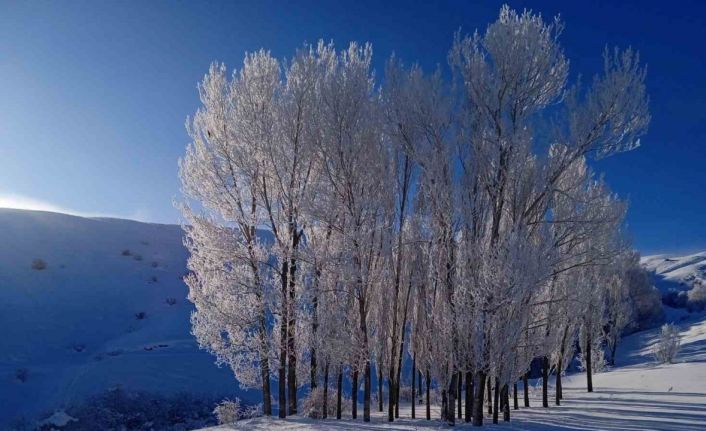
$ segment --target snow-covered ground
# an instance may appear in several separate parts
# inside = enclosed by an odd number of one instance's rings
[[[487,427],[494,429],[533,430],[644,430],[689,431],[706,430],[706,315],[693,315],[681,321],[682,350],[675,364],[656,365],[652,357],[652,345],[656,339],[659,329],[633,334],[625,339],[619,349],[616,368],[594,375],[594,393],[585,392],[585,374],[570,375],[565,380],[564,398],[561,406],[555,406],[552,397],[550,409],[541,408],[541,386],[531,387],[531,407],[511,412],[511,422],[492,425],[489,416],[485,418]],[[400,419],[391,424],[387,423],[384,413],[375,412],[371,422],[329,419],[325,421],[296,417],[285,420],[261,418],[239,422],[235,425],[211,428],[208,430],[269,430],[280,431],[331,430],[389,430],[404,431],[446,428],[438,419],[438,409],[434,409],[431,421],[410,419],[409,405],[403,407]],[[460,423],[457,429],[471,429],[470,424]],[[673,317],[681,313],[668,313]]]
[[[180,226],[151,224],[115,219],[93,219],[46,212],[0,209],[0,381],[0,429],[5,429],[10,421],[21,416],[30,419],[82,400],[85,396],[120,385],[129,390],[154,391],[169,394],[180,392],[219,396],[257,397],[254,392],[241,393],[230,370],[216,367],[212,356],[198,348],[190,332],[189,317],[192,307],[186,299],[187,289],[181,279],[184,273],[187,253],[182,244]],[[40,270],[31,268],[35,258],[46,262],[46,268]]]

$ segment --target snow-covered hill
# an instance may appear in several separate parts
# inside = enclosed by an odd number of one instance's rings
[[[181,279],[184,274],[187,253],[182,244],[182,233],[179,226],[151,224],[115,219],[94,219],[47,212],[0,209],[0,383],[0,430],[19,415],[32,418],[41,413],[79,401],[87,395],[120,385],[125,388],[166,393],[184,392],[232,396],[238,389],[231,371],[215,367],[213,356],[199,350],[190,332],[191,305],[186,299],[187,289]]]
[[[555,406],[552,397],[549,409],[541,408],[541,383],[537,382],[531,388],[531,407],[511,411],[511,422],[492,425],[490,417],[486,417],[487,428],[535,431],[558,430],[641,430],[694,431],[706,429],[706,315],[672,310],[670,316],[680,321],[682,349],[674,364],[655,365],[652,352],[660,328],[634,334],[624,339],[619,347],[614,369],[594,375],[594,393],[586,393],[585,373],[569,375],[564,381],[564,398],[561,406]],[[316,420],[296,416],[283,421],[276,418],[258,418],[239,422],[234,425],[210,428],[209,431],[243,430],[254,431],[385,430],[409,431],[416,430],[434,430],[445,428],[439,420],[438,407],[432,412],[432,421],[410,419],[409,405],[400,411],[400,419],[391,424],[386,421],[385,413],[375,412],[370,423],[347,419],[340,421],[334,419]],[[460,423],[455,429],[474,429],[470,424]],[[552,386],[549,391],[552,396],[554,391]]]
[[[646,256],[641,259],[642,265],[653,274],[654,283],[661,293],[666,304],[677,307],[684,307],[697,310],[703,309],[706,304],[706,251],[686,256],[660,255]]]

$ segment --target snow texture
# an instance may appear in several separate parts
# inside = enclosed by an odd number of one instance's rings
[[[47,212],[0,209],[0,327],[4,328],[0,342],[0,430],[17,417],[33,419],[80,401],[85,397],[119,385],[128,390],[143,390],[168,394],[180,392],[213,396],[238,396],[246,401],[257,396],[254,392],[241,393],[229,368],[217,368],[211,355],[199,350],[190,330],[189,316],[193,308],[186,299],[187,289],[182,280],[186,266],[187,253],[182,244],[183,233],[179,226],[141,223],[127,220],[86,218]],[[31,268],[35,259],[44,260],[46,268],[39,270]]]
[[[552,405],[548,410],[541,407],[541,381],[530,383],[531,407],[512,412],[511,423],[489,424],[484,426],[495,429],[532,430],[651,430],[690,431],[703,430],[706,423],[706,390],[703,385],[706,380],[706,316],[693,314],[679,325],[682,344],[682,349],[674,364],[657,365],[652,354],[654,346],[659,337],[660,328],[634,334],[624,339],[619,349],[615,368],[594,375],[594,393],[586,393],[585,374],[568,375],[564,381],[564,398],[560,407]],[[239,422],[233,425],[210,428],[208,430],[263,430],[286,431],[329,430],[415,430],[448,429],[439,419],[438,405],[432,412],[432,422],[421,419],[410,420],[409,404],[401,406],[400,419],[388,424],[384,414],[375,412],[370,423],[345,419],[338,422],[334,419],[314,420],[298,416],[282,420],[275,418],[260,418]],[[455,429],[472,429],[471,424],[459,423]]]

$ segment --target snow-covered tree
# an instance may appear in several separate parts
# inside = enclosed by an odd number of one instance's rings
[[[297,412],[297,388],[306,383],[322,403],[321,416],[340,409],[343,375],[349,372],[352,385],[351,414],[356,418],[359,381],[362,374],[364,420],[370,420],[372,363],[378,373],[378,408],[382,409],[383,379],[387,385],[388,421],[398,418],[403,362],[411,357],[413,374],[423,374],[428,394],[433,380],[441,393],[441,417],[451,425],[461,415],[463,381],[466,387],[465,420],[482,426],[485,393],[493,394],[493,421],[510,420],[509,393],[537,357],[543,364],[543,406],[548,407],[548,379],[551,372],[557,373],[556,403],[561,399],[561,375],[573,354],[577,339],[586,362],[589,391],[593,356],[607,347],[612,358],[623,328],[638,307],[635,292],[644,291],[635,257],[623,241],[622,222],[627,207],[589,167],[589,158],[601,158],[636,147],[649,122],[643,70],[634,51],[605,51],[604,69],[587,88],[567,85],[570,67],[558,40],[564,25],[558,18],[549,22],[529,11],[518,13],[506,6],[484,33],[456,37],[449,53],[450,82],[440,69],[430,74],[393,57],[386,63],[384,85],[377,85],[371,68],[372,47],[353,43],[343,51],[323,42],[300,49],[290,61],[280,63],[264,51],[247,55],[242,70],[228,80],[223,66],[214,64],[200,87],[202,106],[187,127],[193,140],[181,165],[190,274],[187,280],[195,307],[194,332],[202,345],[232,367],[242,385],[261,385],[269,400],[269,378],[278,367],[280,416]],[[337,409],[331,408],[328,389],[335,375]]]

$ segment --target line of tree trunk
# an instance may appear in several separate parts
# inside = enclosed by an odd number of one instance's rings
[[[378,412],[384,412],[383,399],[383,373],[381,364],[382,362],[381,357],[378,361],[377,370],[378,372],[377,376],[378,388]]]
[[[587,387],[587,392],[593,392],[592,373],[592,355],[591,336],[590,331],[587,331],[585,353],[584,355],[586,363]]]
[[[427,420],[431,420],[430,399],[430,372],[428,368],[426,371],[425,381],[426,387],[426,418]]]
[[[474,426],[483,426],[483,412],[484,394],[486,382],[486,374],[482,371],[476,371],[476,387],[474,399],[472,407],[472,422]]]
[[[473,377],[471,371],[466,371],[465,376],[465,409],[464,414],[465,418],[465,422],[470,422],[471,420],[472,409],[473,389]]]
[[[323,399],[323,408],[322,416],[325,420],[328,415],[328,392],[329,370],[329,364],[327,360],[324,369],[324,376]]]
[[[411,405],[411,416],[414,420],[416,417],[416,382],[415,384],[416,378],[416,351],[413,355],[411,374],[412,379],[412,385],[411,392],[412,396]]]
[[[343,370],[343,365],[339,364],[338,374],[337,379],[337,397],[336,418],[341,420],[342,410],[342,392]]]

